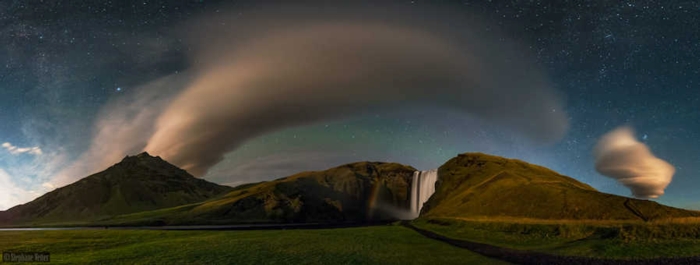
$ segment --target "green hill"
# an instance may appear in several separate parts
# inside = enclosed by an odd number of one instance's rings
[[[26,224],[74,223],[86,222],[117,215],[153,210],[204,201],[226,193],[233,188],[215,184],[193,177],[185,171],[170,164],[158,157],[153,157],[146,153],[135,156],[128,156],[119,163],[105,170],[82,179],[74,183],[48,193],[29,203],[13,207],[2,213],[3,223],[11,225]]]
[[[561,175],[549,169],[517,160],[477,153],[465,153],[453,158],[439,168],[435,194],[427,202],[421,212],[422,217],[495,218],[509,217],[564,220],[651,220],[668,218],[700,216],[699,212],[686,210],[665,206],[652,201],[635,199],[599,192],[589,186],[569,177]]]
[[[273,181],[259,183],[251,186],[243,186],[215,200],[156,211],[125,215],[104,222],[114,224],[205,224],[269,222],[356,222],[386,219],[396,215],[395,211],[409,208],[409,189],[414,168],[394,163],[368,162],[358,162],[337,167],[322,171],[304,172]]]

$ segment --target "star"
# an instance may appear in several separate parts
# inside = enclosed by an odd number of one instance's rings
[[[489,21],[474,31],[501,31],[508,38],[498,38],[527,50],[544,72],[542,77],[566,100],[564,108],[545,107],[546,114],[567,115],[569,129],[562,140],[547,146],[533,146],[509,135],[511,128],[500,124],[484,126],[464,117],[471,107],[432,105],[427,102],[405,109],[386,105],[375,112],[335,119],[323,119],[294,129],[268,132],[274,134],[248,149],[235,150],[230,160],[243,165],[249,157],[265,157],[273,153],[282,156],[298,155],[296,149],[309,151],[309,162],[292,168],[319,169],[355,161],[346,157],[358,150],[357,159],[386,158],[387,162],[405,163],[424,170],[437,167],[457,153],[484,152],[525,160],[546,166],[613,194],[628,195],[628,190],[607,186],[608,180],[593,172],[592,149],[598,137],[617,126],[629,123],[636,125],[638,141],[657,145],[649,147],[673,162],[678,171],[664,198],[671,205],[684,207],[687,200],[700,201],[699,181],[691,176],[700,170],[700,164],[690,162],[700,160],[700,113],[698,92],[700,81],[700,52],[698,17],[691,10],[700,10],[698,1],[683,1],[682,7],[669,1],[634,1],[588,2],[551,1],[544,7],[540,1],[460,1],[460,5],[443,3],[458,12],[476,13]],[[189,45],[187,40],[159,32],[186,30],[178,25],[189,23],[212,7],[199,0],[169,6],[139,1],[112,1],[99,7],[70,3],[63,5],[38,5],[30,10],[24,5],[9,5],[6,18],[14,22],[12,26],[1,28],[0,43],[5,51],[0,70],[0,140],[31,144],[33,139],[61,149],[69,157],[81,157],[85,135],[104,124],[102,114],[112,110],[111,101],[122,102],[127,95],[173,73],[185,81],[192,70],[187,60]],[[0,168],[12,175],[30,175],[33,185],[41,186],[44,174],[53,170],[37,167],[32,159],[12,161],[2,158]],[[262,170],[249,179],[267,180],[271,177],[298,173],[291,168],[283,174],[275,169]],[[330,160],[316,159],[315,155],[331,151],[341,155]],[[221,173],[222,184],[239,180],[236,175]],[[136,6],[144,7],[126,16],[121,13]],[[652,142],[644,131],[658,134],[660,138]],[[408,4],[430,6],[428,2],[407,0]],[[44,159],[48,159],[52,150],[45,146]],[[238,9],[232,15],[243,16],[245,12]],[[282,150],[286,146],[294,146],[294,151]],[[54,131],[59,135],[46,135],[45,131]],[[528,121],[513,120],[518,125]],[[457,95],[435,95],[439,98]]]

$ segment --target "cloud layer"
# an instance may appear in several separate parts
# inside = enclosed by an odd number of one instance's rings
[[[27,154],[38,155],[42,155],[43,151],[38,147],[19,147],[15,146],[8,142],[4,142],[1,146],[13,155],[22,154],[26,153]]]
[[[158,117],[155,131],[145,149],[201,177],[226,154],[253,137],[280,129],[376,111],[431,106],[462,111],[518,131],[537,141],[552,142],[562,138],[568,125],[561,101],[544,76],[516,47],[507,46],[493,36],[477,35],[469,30],[474,24],[446,11],[423,11],[404,9],[369,8],[324,9],[322,13],[314,8],[280,9],[267,9],[245,12],[245,16],[234,15],[210,18],[195,24],[197,34],[191,35],[194,79]]]
[[[675,172],[675,168],[670,164],[654,156],[646,145],[636,140],[633,130],[629,127],[620,127],[602,136],[594,149],[596,171],[604,175],[613,178],[630,189],[635,197],[642,198],[657,198],[664,194],[664,190],[670,183]]]
[[[510,41],[497,34],[487,35],[470,30],[484,26],[445,10],[415,10],[400,8],[379,8],[376,4],[371,7],[354,7],[318,10],[325,7],[291,8],[259,7],[246,12],[224,13],[218,17],[209,15],[200,20],[187,22],[180,28],[189,47],[190,67],[184,71],[143,84],[117,96],[97,114],[90,146],[72,164],[59,171],[48,182],[55,187],[63,186],[115,163],[125,156],[144,151],[157,155],[197,176],[203,176],[228,154],[250,139],[287,128],[378,112],[437,108],[478,118],[488,124],[513,130],[537,142],[555,142],[566,133],[568,122],[562,101],[541,70]],[[233,182],[247,177],[229,175]]]

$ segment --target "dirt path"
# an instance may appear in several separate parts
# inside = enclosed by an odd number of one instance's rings
[[[452,239],[414,226],[408,222],[401,222],[404,226],[414,230],[423,235],[429,238],[437,240],[462,248],[464,248],[485,256],[516,264],[531,265],[540,265],[545,264],[560,265],[586,265],[590,264],[613,265],[634,265],[660,264],[687,265],[695,265],[700,264],[700,256],[679,258],[665,258],[637,260],[620,260],[604,259],[584,257],[575,257],[559,256],[550,254],[528,251],[504,248],[490,245],[463,240]]]

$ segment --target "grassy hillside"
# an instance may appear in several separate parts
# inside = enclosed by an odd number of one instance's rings
[[[368,162],[358,162],[337,167],[322,171],[304,172],[273,181],[259,183],[251,186],[243,186],[215,200],[155,211],[126,215],[104,221],[105,224],[208,224],[269,222],[352,222],[387,219],[392,219],[396,210],[409,208],[409,189],[414,168],[394,163]]]
[[[487,217],[491,218],[508,217],[566,220],[641,220],[645,221],[669,218],[700,216],[700,212],[679,209],[662,205],[652,201],[634,199],[599,192],[589,186],[569,177],[564,176],[546,168],[521,161],[478,153],[466,153],[451,159],[439,168],[439,179],[436,185],[436,192],[422,209],[422,217]]]
[[[119,163],[103,171],[82,179],[72,184],[55,190],[44,195],[29,203],[11,208],[3,213],[4,224],[27,224],[72,223],[85,222],[111,216],[165,208],[204,201],[226,193],[233,188],[215,184],[197,178],[157,157],[153,157],[145,153],[135,156],[129,156]]]

